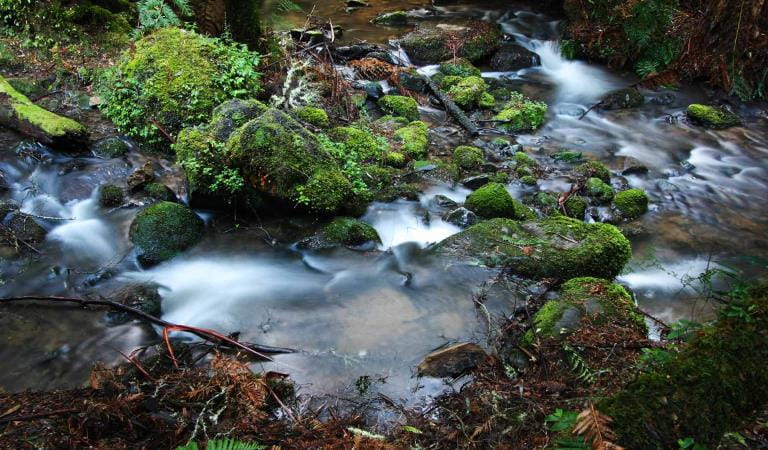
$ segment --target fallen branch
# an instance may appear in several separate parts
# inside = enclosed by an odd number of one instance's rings
[[[47,296],[20,296],[0,298],[0,303],[6,303],[24,301],[46,301],[75,303],[85,307],[90,306],[104,306],[123,311],[163,327],[165,335],[170,331],[181,331],[193,334],[203,339],[234,348],[238,348],[261,358],[273,360],[264,353],[276,354],[293,353],[293,349],[274,347],[242,342],[224,335],[214,330],[206,329],[171,323],[132,307],[108,300],[89,300],[78,298]]]
[[[157,121],[157,120],[152,117],[148,117],[148,121],[154,126],[158,129],[158,130],[171,144],[175,144],[175,140]]]
[[[477,127],[464,113],[447,95],[440,90],[436,83],[426,76],[425,80],[427,84],[433,92],[443,104],[447,110],[461,126],[465,128],[472,137],[479,135],[479,131]]]
[[[24,421],[31,420],[48,417],[56,415],[67,414],[77,412],[78,410],[69,408],[71,409],[63,409],[41,413],[19,416],[12,417],[0,418],[0,423],[7,423],[17,421]]]
[[[594,109],[598,107],[604,103],[602,100],[598,102],[589,107],[579,118],[578,120],[582,120],[586,115]]]

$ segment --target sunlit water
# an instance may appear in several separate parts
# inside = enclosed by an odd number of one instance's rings
[[[9,147],[0,163],[11,188],[7,196],[19,202],[27,213],[61,220],[38,219],[49,232],[42,250],[53,256],[24,269],[4,264],[2,295],[31,294],[80,295],[105,289],[88,281],[106,264],[118,273],[104,286],[151,280],[162,286],[164,320],[242,334],[243,339],[268,345],[296,348],[298,353],[276,356],[275,362],[256,366],[290,373],[307,393],[348,392],[358,377],[367,375],[378,381],[374,388],[394,398],[436,393],[441,383],[413,378],[414,368],[426,353],[444,344],[464,340],[483,341],[488,328],[472,297],[495,272],[475,267],[456,266],[433,258],[425,248],[460,230],[442,219],[445,210],[435,206],[434,195],[443,195],[461,203],[470,191],[438,184],[427,189],[419,200],[372,204],[362,219],[375,227],[383,240],[377,250],[297,250],[293,243],[313,230],[289,220],[265,226],[269,236],[256,226],[211,230],[204,241],[186,254],[146,271],[139,269],[130,253],[126,230],[137,208],[106,210],[97,206],[93,190],[101,183],[123,181],[136,161],[56,158],[47,163],[18,159]],[[420,1],[392,1],[346,13],[340,3],[320,2],[315,12],[329,16],[349,30],[344,39],[364,38],[382,44],[408,30],[375,26],[367,22],[381,10],[411,8],[413,17],[452,20],[469,17],[501,22],[503,30],[540,55],[543,65],[513,73],[484,72],[486,76],[505,79],[530,96],[550,103],[549,119],[539,132],[518,138],[545,167],[560,167],[547,156],[564,147],[607,162],[618,174],[629,156],[649,168],[648,174],[614,178],[616,182],[648,190],[652,210],[637,222],[642,229],[632,238],[635,257],[619,281],[632,288],[641,307],[667,321],[707,314],[697,292],[696,276],[723,263],[749,273],[748,258],[767,254],[765,200],[768,183],[768,125],[745,109],[742,114],[749,118],[746,127],[714,132],[691,126],[679,119],[687,103],[705,100],[702,90],[693,87],[676,92],[644,92],[648,100],[672,93],[672,102],[649,102],[638,110],[615,112],[593,111],[580,120],[580,116],[607,91],[636,82],[632,76],[559,56],[558,23],[543,15],[510,10],[509,3],[470,2],[430,9]],[[3,309],[0,320],[5,345],[0,350],[6,369],[0,376],[0,387],[11,390],[76,385],[84,381],[94,361],[120,362],[119,353],[157,341],[149,327],[107,323],[100,313],[31,305]],[[514,309],[523,297],[513,289],[489,301],[489,309],[496,318]],[[555,174],[537,188],[564,192],[571,181]],[[518,198],[531,192],[514,183],[508,188]],[[424,67],[422,73],[434,72],[435,67]]]

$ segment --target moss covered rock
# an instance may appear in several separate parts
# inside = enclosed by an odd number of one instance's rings
[[[594,177],[588,179],[585,188],[587,194],[597,202],[602,204],[609,203],[613,200],[615,193],[612,187],[601,180],[601,179]]]
[[[391,95],[387,95],[379,99],[378,103],[382,110],[388,115],[403,117],[410,121],[417,121],[419,118],[418,104],[413,98],[404,96]]]
[[[583,197],[576,195],[571,195],[564,204],[567,216],[580,220],[584,220],[586,212],[587,206],[587,201]]]
[[[481,71],[465,58],[458,58],[442,62],[438,69],[439,73],[448,76],[457,76],[463,78],[472,76],[477,77],[481,77]]]
[[[566,279],[587,276],[610,279],[618,275],[631,256],[630,243],[617,228],[609,224],[597,223],[588,224],[562,215],[543,219],[523,222],[500,218],[484,221],[437,244],[435,251],[449,258],[474,261],[490,266],[502,266],[519,275],[536,279],[547,278]]]
[[[230,44],[189,31],[175,28],[164,28],[137,41],[134,47],[125,53],[101,90],[106,103],[104,112],[122,132],[142,141],[145,146],[161,151],[169,149],[169,140],[164,134],[175,135],[184,128],[207,122],[214,108],[229,98],[254,96],[260,89],[258,73],[255,69],[259,61],[258,55],[249,51],[241,44]]]
[[[0,76],[0,124],[16,130],[35,139],[43,144],[68,150],[84,150],[87,137],[87,132],[85,127],[74,120],[55,114],[36,105],[25,96],[12,87],[4,77]]]
[[[505,105],[501,111],[494,117],[494,120],[503,121],[498,124],[499,128],[512,132],[529,131],[538,129],[544,122],[548,108],[546,104],[542,102],[533,101],[524,97],[523,95],[517,92],[512,92],[510,100]]]
[[[501,38],[501,32],[495,24],[477,21],[470,21],[460,25],[436,24],[423,24],[416,30],[408,34],[401,39],[400,43],[415,64],[437,64],[454,56],[448,45],[452,37],[464,42],[457,55],[475,63],[479,62],[490,57],[498,49]]]
[[[628,190],[618,192],[615,196],[614,204],[621,214],[624,219],[631,220],[639,217],[648,210],[648,204],[649,200],[645,191],[638,189],[630,189]]]
[[[617,325],[633,327],[645,336],[648,331],[643,317],[638,311],[628,292],[621,286],[604,279],[588,277],[570,279],[561,286],[559,299],[547,301],[534,316],[533,320],[536,328],[536,332],[529,331],[523,338],[524,343],[532,343],[534,336],[544,339],[560,339],[579,328],[585,320],[598,326],[609,322]]]
[[[578,176],[584,179],[597,178],[605,183],[610,183],[610,171],[605,165],[598,161],[588,161],[576,167],[574,171]]]
[[[463,109],[467,110],[477,106],[486,92],[486,85],[482,78],[478,76],[470,76],[460,80],[448,89],[448,93],[454,103]]]
[[[299,119],[311,125],[322,128],[328,127],[330,123],[328,115],[326,111],[320,108],[307,106],[296,109],[296,114]]]
[[[429,133],[427,125],[421,121],[413,121],[406,126],[396,130],[393,135],[395,141],[401,143],[400,151],[406,155],[413,158],[421,158],[426,157],[429,143]]]
[[[150,198],[154,200],[159,201],[176,202],[177,200],[176,194],[167,186],[161,183],[156,182],[152,182],[144,186],[143,190],[146,195]]]
[[[93,153],[97,156],[103,158],[115,158],[123,156],[129,152],[130,148],[129,144],[119,137],[113,136],[98,141],[92,148]]]
[[[499,217],[515,219],[523,219],[529,216],[527,212],[528,208],[518,201],[512,198],[505,186],[499,183],[488,183],[472,193],[467,198],[465,202],[465,207],[482,217],[487,218],[495,218]]]
[[[408,24],[408,14],[404,11],[394,11],[392,12],[385,12],[381,13],[375,17],[372,21],[372,23],[389,26],[404,26]]]
[[[335,219],[328,225],[324,228],[323,232],[326,238],[333,242],[346,245],[361,245],[372,241],[380,244],[380,237],[374,228],[368,224],[357,219],[346,217],[340,217]]]
[[[387,152],[384,157],[384,163],[390,167],[399,168],[405,167],[406,163],[405,155],[399,152]]]
[[[458,146],[453,152],[453,161],[460,169],[469,170],[475,169],[484,163],[484,156],[483,152],[480,148],[469,146]]]
[[[98,193],[99,204],[104,207],[116,207],[122,205],[125,197],[123,189],[115,185],[108,184],[100,187]]]
[[[644,102],[644,97],[640,92],[632,88],[625,88],[612,91],[606,94],[601,100],[600,108],[608,110],[626,109],[640,107]]]
[[[379,161],[389,149],[388,142],[382,137],[376,136],[373,132],[368,129],[354,126],[336,127],[331,131],[330,135],[334,140],[343,144],[346,151],[351,151],[356,152],[358,156],[364,160],[374,159]]]
[[[695,123],[708,128],[721,129],[739,125],[741,121],[738,116],[722,108],[707,105],[697,104],[691,104],[687,109],[687,116]]]
[[[150,264],[162,262],[175,256],[198,242],[202,237],[204,230],[203,221],[190,209],[177,203],[165,202],[159,202],[147,207],[138,213],[131,225],[129,234],[131,242],[135,245],[142,261]]]

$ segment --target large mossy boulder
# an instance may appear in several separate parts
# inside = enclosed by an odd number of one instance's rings
[[[421,65],[428,64],[435,64],[445,61],[454,56],[449,46],[449,42],[457,40],[463,42],[456,56],[464,57],[474,64],[490,57],[499,48],[501,37],[501,32],[495,24],[478,21],[470,21],[462,25],[440,24],[423,24],[416,30],[408,34],[401,39],[400,44],[407,53],[413,63]]]
[[[547,301],[534,316],[533,321],[536,328],[535,332],[530,331],[522,338],[525,343],[532,343],[534,336],[544,339],[552,339],[559,340],[582,326],[586,320],[591,324],[599,326],[609,323],[626,328],[633,328],[643,335],[647,335],[648,330],[642,315],[638,311],[628,292],[621,286],[604,279],[589,277],[582,277],[569,280],[561,286],[559,298]]]
[[[614,225],[599,223],[587,224],[578,220],[562,216],[522,222],[500,218],[484,221],[446,239],[436,245],[435,252],[449,258],[475,262],[494,267],[501,266],[521,276],[537,279],[547,278],[566,279],[586,276],[611,279],[617,276],[631,256],[631,247],[629,242]]]
[[[139,40],[131,50],[126,51],[117,65],[111,72],[100,90],[106,102],[103,112],[113,121],[120,131],[141,141],[147,147],[160,151],[168,150],[171,141],[183,128],[207,122],[213,109],[225,100],[236,97],[252,97],[260,90],[259,75],[256,70],[259,60],[258,54],[249,51],[241,44],[231,44],[190,31],[176,28],[163,28]]]
[[[74,120],[55,114],[36,105],[25,96],[12,87],[6,79],[0,76],[0,124],[15,130],[31,137],[43,144],[67,150],[84,150],[87,139],[87,132],[85,127]]]
[[[180,204],[163,201],[150,205],[138,213],[131,224],[129,235],[131,242],[136,246],[140,260],[147,264],[155,264],[172,258],[198,242],[202,237],[204,230],[204,222],[192,210]]]
[[[378,103],[381,108],[386,114],[398,117],[403,117],[410,121],[417,121],[419,118],[418,104],[413,98],[405,96],[391,95],[387,95],[379,99]]]

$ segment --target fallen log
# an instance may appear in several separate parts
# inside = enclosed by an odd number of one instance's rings
[[[74,120],[55,114],[36,105],[28,98],[14,89],[6,79],[0,76],[0,125],[7,127],[32,138],[45,145],[64,150],[84,150],[87,145],[87,131],[85,127]]]
[[[441,91],[435,82],[428,77],[424,77],[429,87],[443,104],[447,110],[461,126],[465,128],[472,137],[479,135],[479,131],[477,127],[464,113],[445,93]]]
[[[264,354],[277,354],[292,353],[296,350],[286,348],[267,346],[257,344],[242,342],[213,330],[172,323],[151,315],[133,307],[116,302],[105,300],[93,300],[69,297],[43,296],[20,296],[0,298],[0,303],[7,303],[25,301],[47,301],[63,303],[74,303],[85,307],[90,306],[104,306],[126,312],[139,318],[163,327],[166,340],[168,331],[181,331],[188,332],[208,341],[216,342],[231,348],[238,348],[261,358],[272,360]]]

